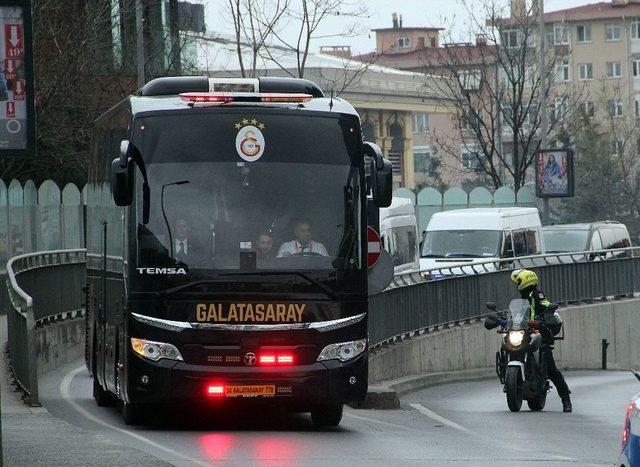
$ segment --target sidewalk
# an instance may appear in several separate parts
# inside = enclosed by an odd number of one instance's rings
[[[0,347],[2,354],[0,361],[0,395],[3,461],[5,466],[71,466],[150,466],[169,465],[154,457],[132,448],[119,445],[104,438],[81,430],[51,415],[44,407],[32,408],[26,406],[9,382],[10,375],[7,366],[4,352],[7,340],[7,317],[3,314],[0,318]]]

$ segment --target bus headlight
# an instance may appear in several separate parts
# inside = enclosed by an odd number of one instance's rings
[[[354,358],[361,354],[366,350],[367,344],[367,339],[362,339],[360,340],[328,345],[324,348],[317,359],[319,361],[338,359],[343,362],[345,362]]]
[[[513,331],[509,332],[508,338],[510,345],[514,347],[518,347],[522,344],[524,337],[524,332],[525,331],[522,330],[518,331]]]
[[[182,361],[184,360],[178,349],[172,344],[150,341],[143,339],[135,338],[131,338],[131,345],[134,352],[144,357],[153,361],[158,361],[163,358]]]

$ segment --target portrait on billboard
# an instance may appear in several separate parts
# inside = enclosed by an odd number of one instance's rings
[[[569,197],[573,196],[573,152],[568,149],[563,149],[559,150],[543,150],[539,151],[536,157],[536,189],[538,197]]]

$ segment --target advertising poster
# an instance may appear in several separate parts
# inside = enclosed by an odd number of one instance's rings
[[[560,149],[558,150],[543,150],[539,151],[536,157],[536,188],[537,196],[541,198],[566,197],[572,197],[574,188],[573,177],[573,152],[569,149]]]
[[[29,29],[25,29],[26,19],[30,20],[29,11],[29,6],[21,6],[19,2],[4,2],[0,9],[0,64],[2,68],[0,75],[0,153],[3,157],[30,156],[35,155],[34,138],[35,134],[33,114],[32,68],[30,60],[30,54],[31,48],[26,45],[30,37]]]

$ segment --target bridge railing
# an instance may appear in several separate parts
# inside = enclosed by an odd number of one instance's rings
[[[81,315],[84,299],[83,289],[85,282],[85,249],[75,249],[32,253],[13,257],[7,262],[7,286],[10,302],[7,312],[8,318],[8,346],[11,370],[17,383],[26,394],[26,402],[30,405],[38,405],[37,354],[35,332],[36,328],[44,323]]]
[[[501,309],[506,309],[511,299],[516,298],[514,287],[509,278],[513,268],[525,267],[534,269],[540,275],[540,286],[551,301],[563,303],[631,296],[640,291],[640,248],[630,248],[614,251],[623,257],[613,257],[613,250],[577,253],[573,255],[549,255],[516,258],[503,261],[490,261],[473,267],[487,267],[482,273],[471,273],[468,265],[402,274],[395,278],[393,287],[380,294],[371,297],[369,309],[369,338],[373,348],[416,334],[424,333],[434,326],[470,320],[487,314],[484,303],[491,300]],[[443,275],[441,280],[432,280],[435,272]],[[592,261],[607,255],[613,259]],[[574,262],[568,262],[571,256]]]

